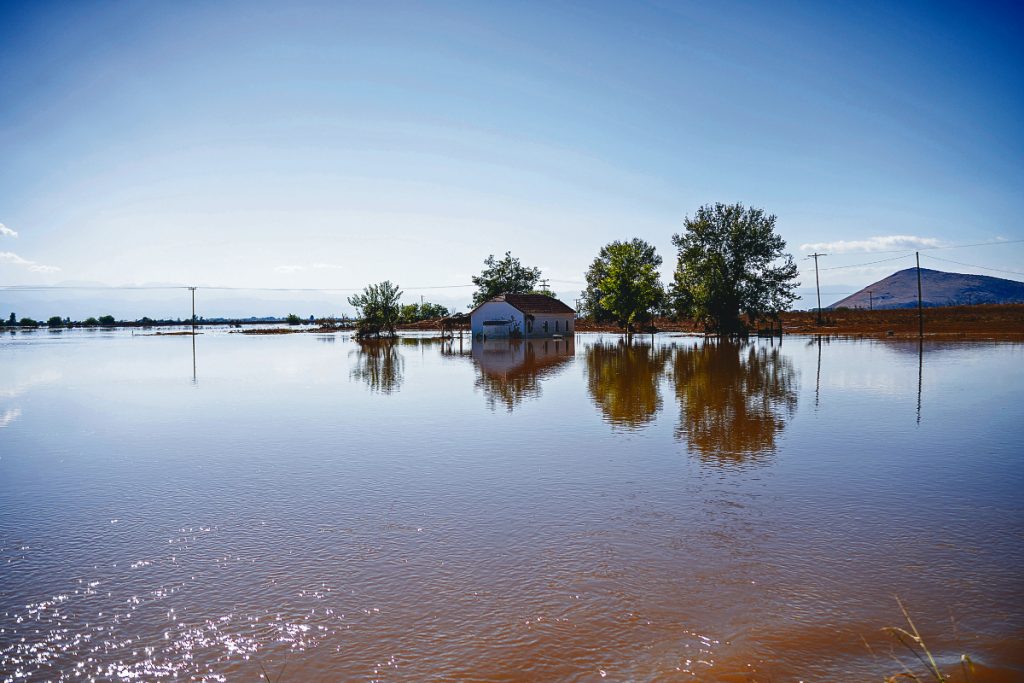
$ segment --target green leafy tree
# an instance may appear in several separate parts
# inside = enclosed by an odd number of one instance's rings
[[[472,283],[479,288],[473,295],[473,306],[476,306],[496,296],[503,294],[524,294],[533,292],[540,278],[541,272],[539,268],[523,266],[518,258],[512,257],[510,252],[506,252],[504,258],[497,260],[490,254],[484,262],[486,268],[477,276],[472,276]]]
[[[115,318],[111,315],[101,316],[98,320],[99,324],[105,326],[113,326],[116,322]]]
[[[362,337],[372,336],[379,337],[383,334],[390,336],[395,336],[395,325],[399,322],[402,310],[399,301],[402,294],[397,284],[393,284],[388,281],[384,281],[375,285],[368,285],[361,294],[354,295],[348,298],[348,302],[357,309],[359,320],[357,324],[357,336]]]
[[[83,326],[94,327],[99,325],[99,321],[94,317],[90,317],[83,321]]]
[[[31,318],[27,317],[22,317],[18,323],[19,326],[24,327],[37,327],[39,323],[35,320]]]
[[[16,316],[14,312],[11,312],[8,320],[7,325],[12,326],[16,326],[17,324],[17,320]]]
[[[429,302],[424,302],[420,304],[406,304],[401,307],[400,323],[410,323],[441,318],[449,315],[448,309],[442,305]]]
[[[757,320],[775,316],[790,305],[795,298],[797,269],[791,255],[784,253],[785,241],[775,231],[776,217],[756,208],[748,208],[740,204],[717,204],[701,206],[693,218],[685,218],[685,233],[673,235],[673,244],[678,248],[678,260],[671,291],[674,307],[679,314],[704,323],[706,330],[722,335],[742,334]],[[740,317],[747,316],[747,324]]]
[[[292,325],[300,325],[303,321],[301,317],[295,314],[291,313],[287,315],[286,320],[287,324]]]
[[[447,317],[450,313],[447,307],[439,304],[429,302],[425,302],[420,304],[418,316],[420,320],[427,320]]]
[[[419,304],[407,304],[401,306],[401,311],[399,319],[401,323],[411,323],[419,320]]]
[[[590,316],[602,321],[613,320],[630,333],[639,325],[649,321],[664,299],[664,292],[657,269],[662,263],[662,258],[656,254],[655,248],[643,240],[635,238],[628,242],[615,241],[603,247],[591,266],[586,276],[588,287],[583,293],[584,307]]]
[[[59,316],[51,316],[47,322],[47,326],[51,328],[57,328],[63,326],[63,319]]]

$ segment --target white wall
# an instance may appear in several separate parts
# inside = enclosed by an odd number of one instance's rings
[[[508,336],[514,329],[525,335],[524,315],[517,309],[506,302],[486,302],[473,312],[471,316],[471,330],[474,337],[484,334],[488,337]],[[512,325],[500,326],[484,326],[484,321],[505,320],[511,321]]]
[[[573,313],[538,315],[532,322],[532,330],[530,330],[524,314],[510,304],[503,302],[487,302],[478,308],[471,316],[471,330],[474,337],[485,335],[489,338],[497,338],[510,335],[515,331],[525,337],[549,337],[555,334],[568,335],[573,333],[574,317]],[[486,326],[482,323],[492,320],[509,320],[512,324],[504,326]],[[543,326],[547,322],[547,331]]]

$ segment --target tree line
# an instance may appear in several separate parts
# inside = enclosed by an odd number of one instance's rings
[[[586,288],[582,291],[579,315],[599,323],[613,322],[629,334],[650,325],[657,316],[697,321],[710,333],[725,336],[744,335],[761,321],[774,320],[795,301],[798,269],[791,255],[785,252],[786,243],[776,231],[777,218],[761,209],[737,204],[716,203],[700,207],[693,216],[684,217],[683,231],[671,237],[677,252],[672,282],[664,287],[658,269],[663,263],[654,246],[639,238],[612,242],[602,247],[585,274]],[[480,274],[471,278],[477,289],[473,296],[473,307],[501,294],[552,293],[536,289],[542,273],[538,267],[525,266],[508,251],[501,260],[489,255]],[[360,336],[393,336],[402,311],[399,286],[387,281],[371,286],[348,300],[358,310]]]
[[[97,317],[91,317],[81,321],[72,321],[69,317],[53,316],[48,319],[45,324],[48,328],[113,326],[118,323],[112,315],[105,315]],[[39,327],[42,323],[29,317],[18,318],[12,311],[4,326],[10,328],[20,327],[25,328]],[[147,317],[142,320],[149,320]]]
[[[664,287],[658,268],[664,263],[654,246],[639,238],[612,242],[602,247],[585,274],[586,287],[581,293],[579,315],[599,323],[615,323],[629,334],[651,325],[656,316],[692,320],[702,324],[707,332],[724,336],[741,335],[762,321],[775,319],[796,300],[797,268],[776,228],[777,217],[759,209],[738,204],[715,203],[700,207],[693,216],[684,217],[683,231],[671,237],[677,253],[672,281]],[[397,325],[450,316],[448,308],[429,302],[401,305],[402,292],[397,284],[385,281],[370,285],[347,300],[357,311],[357,334],[362,337],[395,336]],[[489,254],[480,273],[471,278],[474,285],[473,307],[501,294],[554,294],[539,288],[541,269],[524,265],[508,251],[501,259]],[[112,315],[88,319],[78,324],[55,315],[46,323],[51,327],[84,326],[109,326],[117,324]],[[34,327],[40,324],[29,318],[17,319],[13,312],[7,326]],[[294,325],[305,321],[292,313],[285,320]],[[157,323],[144,317],[139,324]]]

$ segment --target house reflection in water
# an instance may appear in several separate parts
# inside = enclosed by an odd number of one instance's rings
[[[776,439],[795,410],[797,403],[796,373],[791,360],[775,348],[766,348],[755,343],[742,343],[720,340],[675,349],[671,363],[671,369],[680,410],[680,421],[676,431],[677,436],[686,442],[688,450],[707,462],[720,465],[739,464],[775,450]]]
[[[510,412],[526,399],[541,396],[541,380],[552,376],[562,371],[572,362],[575,352],[574,339],[569,337],[564,339],[477,340],[473,342],[471,355],[479,373],[475,385],[483,392],[489,407],[493,410],[500,404]]]

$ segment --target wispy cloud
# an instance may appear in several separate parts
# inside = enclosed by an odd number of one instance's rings
[[[19,233],[5,226],[4,224],[0,223],[0,236],[9,237],[17,237]]]
[[[942,246],[942,242],[935,238],[920,237],[911,235],[890,235],[888,236],[876,236],[861,240],[844,240],[804,244],[799,247],[803,251],[823,251],[831,253],[872,252],[899,250],[910,250]]]
[[[59,267],[40,264],[36,262],[24,258],[12,252],[0,252],[0,263],[6,263],[26,268],[31,271],[44,273],[57,272],[61,270]]]
[[[326,263],[314,263],[307,265],[281,265],[274,268],[275,271],[281,273],[291,273],[308,270],[340,270],[346,267],[342,265]]]

